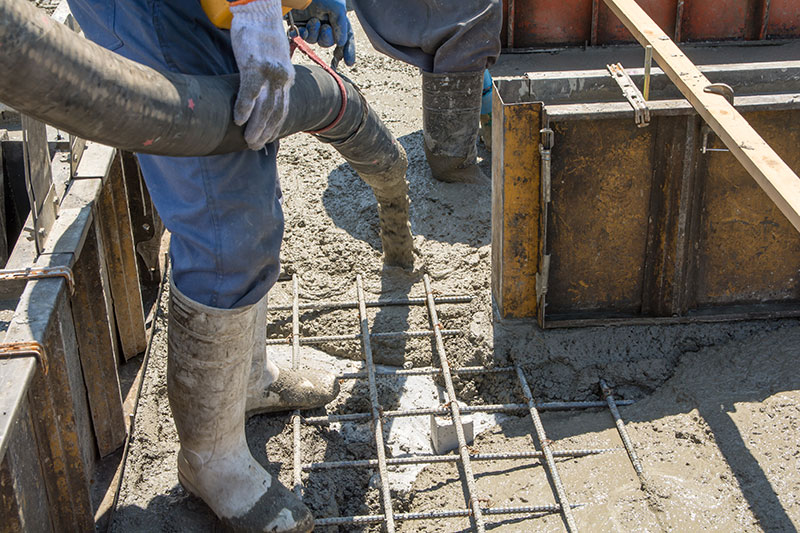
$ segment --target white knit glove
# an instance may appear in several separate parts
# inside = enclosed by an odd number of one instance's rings
[[[290,89],[294,81],[295,71],[290,59],[289,46],[282,19],[281,0],[256,0],[248,3],[229,7],[232,14],[231,32],[232,46],[240,74],[240,87],[234,110],[234,120],[237,125],[247,124],[244,137],[251,150],[257,150],[276,138],[288,112]]]

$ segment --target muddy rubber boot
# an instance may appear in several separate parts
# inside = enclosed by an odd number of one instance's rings
[[[423,127],[425,152],[434,178],[440,181],[472,183],[487,180],[477,164],[477,150],[476,145],[479,128],[484,72],[476,72],[438,74],[423,72],[422,92],[423,98]]]
[[[195,302],[183,295],[171,284],[169,316],[168,396],[181,446],[178,456],[178,478],[185,490],[205,502],[228,530],[238,532],[306,533],[313,529],[314,520],[308,509],[286,488],[268,473],[251,455],[244,434],[246,390],[253,352],[256,306],[230,310],[214,309]]]
[[[407,268],[412,267],[414,262],[414,247],[410,224],[408,188],[406,177],[408,162],[405,149],[397,142],[398,158],[388,170],[380,174],[359,173],[360,177],[371,187],[378,203],[380,234],[384,255],[384,261],[386,265]]]
[[[339,393],[339,384],[335,376],[331,373],[318,370],[306,369],[295,370],[277,367],[269,358],[266,343],[267,296],[255,304],[256,310],[255,339],[247,392],[246,415],[248,417],[258,414],[321,407],[333,401]]]

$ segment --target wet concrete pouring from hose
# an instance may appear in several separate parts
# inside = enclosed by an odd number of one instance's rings
[[[425,298],[427,273],[442,329],[454,333],[442,337],[456,397],[463,403],[460,416],[471,417],[475,439],[468,447],[477,504],[481,510],[559,505],[548,471],[555,464],[568,501],[578,530],[790,530],[800,522],[800,485],[795,444],[800,422],[800,378],[795,369],[800,337],[797,320],[541,331],[529,325],[503,324],[493,320],[490,290],[490,183],[452,184],[432,181],[422,145],[419,73],[372,51],[357,27],[360,46],[356,67],[346,72],[399,141],[408,157],[408,203],[378,205],[372,189],[329,147],[301,134],[283,140],[279,159],[287,220],[282,260],[286,274],[297,279],[299,304],[299,339],[318,337],[317,344],[300,346],[300,364],[330,368],[345,379],[338,399],[325,409],[307,412],[300,443],[304,500],[318,518],[382,515],[386,498],[371,420],[374,397],[383,411],[389,496],[394,514],[470,509],[458,448],[440,462],[403,464],[399,459],[432,454],[430,415],[391,416],[433,408],[441,419],[453,413],[444,396],[447,384],[441,375],[423,370],[441,366],[427,304],[366,306],[376,377],[371,390],[364,361],[356,273],[362,276],[364,302]],[[216,521],[203,503],[187,495],[176,481],[175,458],[179,446],[166,397],[166,294],[154,327],[153,343],[112,531],[200,531],[210,529]],[[247,422],[247,435],[252,454],[288,487],[295,485],[294,427],[291,414],[254,417]],[[281,282],[270,292],[269,337],[280,343],[270,347],[277,361],[292,364],[293,284]],[[543,516],[483,514],[487,528],[500,531],[565,531],[563,515],[551,512]],[[515,364],[538,402],[597,402],[592,410],[564,411],[537,410],[553,462],[544,456]],[[410,209],[414,265],[407,269],[384,265],[383,253],[394,240],[392,227],[405,227],[404,209]],[[474,525],[467,516],[437,516],[431,520],[396,520],[397,531],[470,531]],[[600,387],[601,378],[610,384],[646,481],[637,476]],[[318,531],[381,531],[381,520],[363,524],[319,527]],[[328,416],[363,413],[370,418],[328,423]],[[489,153],[479,146],[483,173],[489,174]],[[351,304],[343,309],[314,309],[323,302]],[[493,406],[511,404],[517,412],[490,412]],[[456,372],[469,367],[515,371]],[[342,461],[373,461],[338,468]],[[470,300],[444,303],[453,294]],[[381,332],[422,333],[381,337]],[[613,450],[580,456],[575,451]],[[411,262],[401,250],[398,263]]]

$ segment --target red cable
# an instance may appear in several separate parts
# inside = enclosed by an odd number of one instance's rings
[[[309,45],[298,36],[290,37],[290,56],[297,49],[298,49],[332,76],[333,76],[339,87],[342,99],[342,103],[341,108],[337,116],[331,124],[321,129],[313,131],[308,131],[305,133],[314,134],[321,134],[335,127],[341,120],[345,113],[347,106],[347,99],[346,88],[342,79],[335,70],[325,63],[309,46]]]

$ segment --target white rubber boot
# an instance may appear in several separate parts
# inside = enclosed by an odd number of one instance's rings
[[[292,370],[278,367],[269,359],[266,344],[266,333],[267,297],[255,304],[256,312],[255,339],[248,388],[246,411],[248,417],[257,414],[321,407],[331,402],[338,395],[339,385],[334,375],[323,371],[307,369]]]
[[[314,521],[310,512],[292,493],[268,473],[252,456],[247,445],[244,432],[246,391],[253,350],[255,321],[257,310],[255,306],[229,310],[211,308],[190,300],[171,283],[169,324],[168,395],[181,446],[178,456],[178,478],[185,490],[204,501],[229,530],[239,532],[305,533],[313,529]]]

